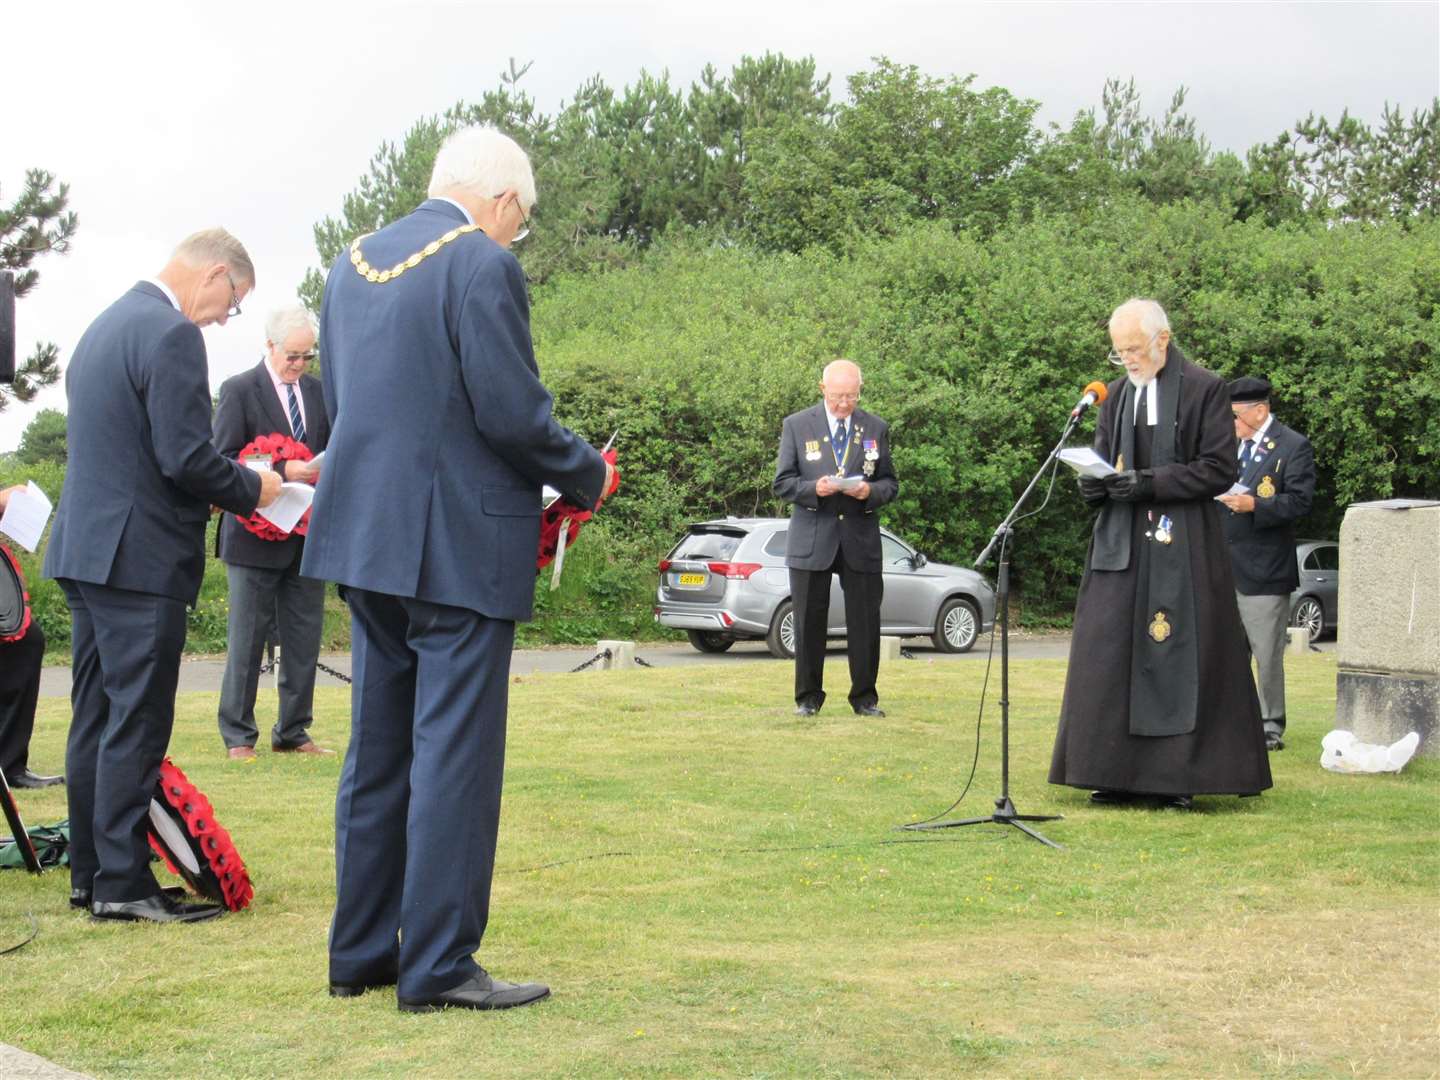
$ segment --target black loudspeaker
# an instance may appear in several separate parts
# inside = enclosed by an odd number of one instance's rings
[[[13,275],[8,271],[0,271],[0,383],[13,383],[16,368],[15,349],[16,338],[15,323],[15,299],[13,281]]]

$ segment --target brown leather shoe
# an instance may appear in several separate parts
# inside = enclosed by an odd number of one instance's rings
[[[325,755],[333,755],[336,751],[324,748],[312,741],[308,741],[298,746],[279,746],[272,743],[272,751],[276,753],[299,753]]]
[[[231,760],[241,761],[253,763],[257,756],[253,747],[247,746],[235,746],[228,749],[228,755]]]

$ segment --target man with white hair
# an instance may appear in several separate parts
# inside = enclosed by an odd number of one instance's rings
[[[313,720],[313,693],[323,625],[324,583],[299,574],[305,539],[296,533],[275,540],[248,531],[242,518],[227,513],[217,533],[217,554],[226,565],[228,582],[227,657],[218,710],[219,730],[231,760],[254,762],[258,729],[254,713],[262,652],[268,631],[274,626],[279,641],[278,718],[270,734],[271,751],[316,754],[334,753],[316,744],[307,732]],[[286,436],[315,454],[325,451],[331,431],[319,380],[305,371],[316,358],[314,319],[303,306],[294,305],[273,310],[266,322],[266,355],[256,367],[227,379],[220,388],[214,423],[214,445],[226,457],[236,461],[244,448],[261,436]],[[276,456],[265,464],[287,481],[315,485],[321,468],[311,462]]]
[[[223,229],[209,229],[185,239],[155,278],[141,281],[95,319],[77,344],[66,371],[68,467],[44,565],[44,574],[59,581],[72,617],[72,719],[66,756],[70,829],[71,904],[105,921],[192,922],[222,914],[220,906],[180,903],[161,890],[149,867],[148,808],[172,729],[180,659],[186,632],[186,608],[198,598],[205,561],[205,531],[212,504],[244,516],[274,500],[281,484],[278,474],[259,474],[219,455],[211,444],[211,408],[206,349],[200,328],[236,317],[255,280],[254,266],[240,242]]]
[[[532,615],[543,484],[549,483],[575,505],[591,508],[611,485],[612,469],[595,450],[556,422],[533,355],[525,277],[509,247],[527,234],[536,196],[530,163],[518,144],[492,128],[469,128],[454,133],[437,153],[427,201],[406,217],[353,242],[328,274],[320,320],[322,386],[333,429],[302,564],[305,575],[338,582],[351,609],[353,662],[352,732],[336,802],[337,902],[330,935],[330,993],[344,998],[395,984],[400,1010],[423,1013],[445,1008],[496,1009],[528,1004],[549,994],[547,986],[496,981],[473,960],[487,923],[502,785],[509,664],[516,622]]]
[[[1169,320],[1154,300],[1131,299],[1110,316],[1111,360],[1127,373],[1112,383],[1096,424],[1094,450],[1117,470],[1103,480],[1081,479],[1081,496],[1099,510],[1075,614],[1069,667],[1049,780],[1092,790],[1092,802],[1115,805],[1150,796],[1166,806],[1188,810],[1195,794],[1258,794],[1272,783],[1217,498],[1230,489],[1236,478],[1235,441],[1227,388],[1221,379],[1188,361],[1171,339]]]
[[[851,682],[848,700],[855,714],[879,718],[885,715],[878,705],[880,618],[884,582],[878,510],[896,497],[899,484],[892,465],[887,422],[857,406],[863,381],[859,366],[848,359],[835,359],[824,368],[820,385],[823,401],[784,419],[773,491],[792,506],[785,552],[793,607],[796,715],[807,717],[817,714],[824,704],[823,674],[832,578],[838,573],[844,598],[847,652]]]

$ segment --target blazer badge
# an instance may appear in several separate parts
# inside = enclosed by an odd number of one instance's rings
[[[1257,489],[1257,495],[1262,498],[1272,498],[1277,492],[1271,477],[1267,475],[1262,480]]]
[[[1163,643],[1172,634],[1173,629],[1167,620],[1164,611],[1157,611],[1148,629],[1149,634],[1156,643]]]
[[[818,440],[808,440],[805,444],[805,454],[806,460],[813,461],[818,461],[821,456]]]

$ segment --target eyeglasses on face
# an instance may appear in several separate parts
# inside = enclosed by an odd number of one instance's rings
[[[303,362],[308,364],[315,360],[318,355],[317,351],[311,350],[304,352],[289,352],[285,353],[285,360],[289,363],[294,363]]]
[[[853,403],[858,401],[859,393],[836,393],[827,390],[823,393],[826,400],[838,403]]]
[[[1129,346],[1123,349],[1110,351],[1107,358],[1113,365],[1123,366],[1127,360],[1137,357],[1148,350],[1162,331],[1157,331],[1141,346]]]

